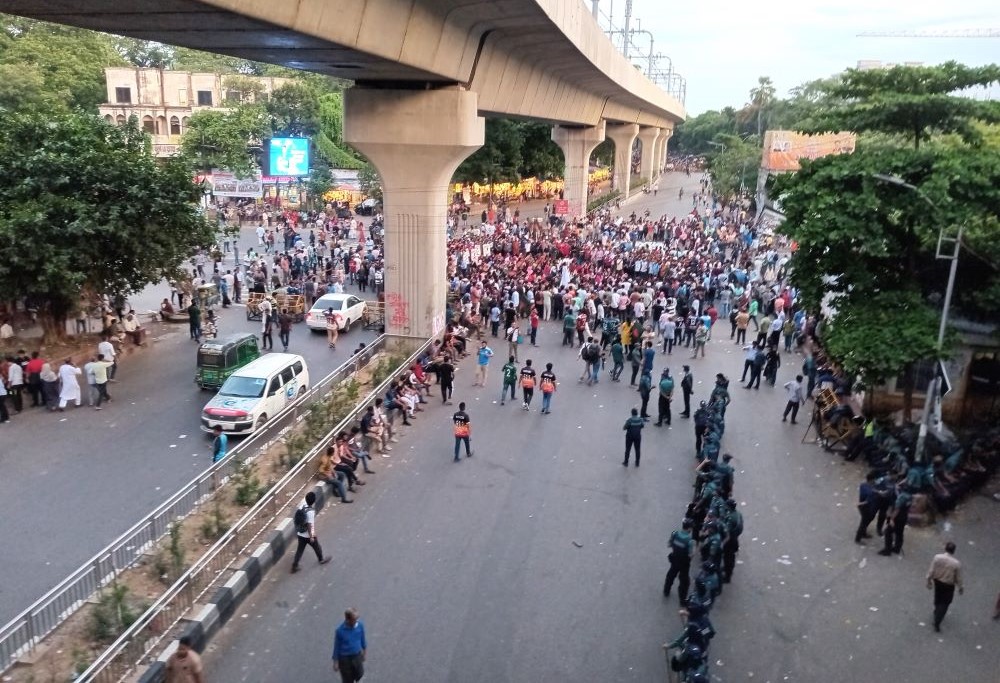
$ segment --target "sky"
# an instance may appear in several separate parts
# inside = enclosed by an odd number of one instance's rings
[[[780,96],[787,96],[789,89],[810,80],[830,76],[865,60],[899,63],[918,62],[931,65],[953,60],[969,65],[1000,63],[1000,38],[872,38],[855,36],[862,31],[935,30],[1000,28],[1000,0],[955,0],[948,2],[901,0],[767,0],[749,5],[731,0],[699,0],[684,3],[668,0],[633,0],[633,25],[638,17],[640,28],[653,34],[654,50],[670,56],[675,70],[687,79],[686,105],[689,116],[726,106],[742,107],[759,76],[770,76]],[[620,27],[624,22],[625,0],[600,0],[600,9]],[[645,49],[650,38],[640,35],[634,40]]]

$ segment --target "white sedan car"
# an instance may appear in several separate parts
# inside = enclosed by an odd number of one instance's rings
[[[339,316],[339,330],[348,330],[352,324],[362,319],[366,309],[366,302],[353,294],[341,293],[329,293],[317,299],[305,317],[306,324],[312,331],[326,331],[326,314],[332,307],[333,313]]]

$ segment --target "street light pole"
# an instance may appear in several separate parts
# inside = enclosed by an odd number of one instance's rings
[[[945,238],[944,227],[940,225],[936,253],[936,259],[950,260],[949,275],[945,292],[936,345],[939,353],[943,348],[956,276],[964,226],[960,225],[955,238]],[[917,462],[925,462],[926,437],[935,407],[940,398],[940,387],[941,375],[936,369],[926,391],[924,406],[915,449],[915,458]],[[938,213],[938,206],[918,187],[897,176],[884,174],[871,174],[874,179],[915,192],[929,205],[934,213]],[[947,242],[952,242],[951,254],[942,254],[942,245]]]

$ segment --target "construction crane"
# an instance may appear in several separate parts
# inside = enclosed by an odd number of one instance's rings
[[[1000,28],[984,28],[980,29],[929,30],[870,31],[858,33],[856,37],[909,38],[1000,38]]]

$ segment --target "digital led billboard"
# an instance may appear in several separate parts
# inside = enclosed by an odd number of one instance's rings
[[[309,174],[309,140],[305,138],[271,138],[268,143],[268,163],[269,175],[276,176],[305,176]]]

